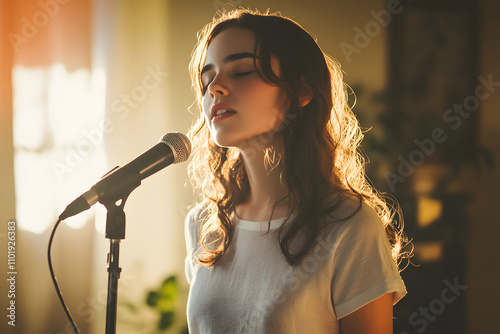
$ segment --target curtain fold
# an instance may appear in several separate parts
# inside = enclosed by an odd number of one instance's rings
[[[124,165],[151,147],[169,131],[186,132],[189,116],[186,111],[171,112],[174,86],[169,45],[170,34],[168,1],[40,0],[0,1],[2,19],[0,24],[3,35],[1,73],[1,105],[2,185],[1,222],[15,217],[17,224],[17,260],[16,327],[1,323],[1,333],[61,333],[70,330],[70,326],[56,296],[47,268],[46,251],[51,228],[66,205],[87,190],[115,165]],[[119,284],[118,333],[137,333],[138,328],[154,330],[159,315],[145,304],[145,295],[171,274],[182,275],[184,254],[183,223],[186,208],[190,203],[189,189],[184,186],[187,181],[187,164],[173,166],[147,180],[131,194],[126,204],[126,239],[121,243],[120,265],[123,269]],[[98,202],[93,208],[63,222],[56,233],[52,251],[54,269],[65,299],[82,333],[103,333],[105,325],[107,285],[106,256],[109,250],[109,242],[104,235],[106,210]],[[179,327],[183,327],[184,309],[180,302]],[[134,305],[139,311],[131,314],[125,305]],[[1,298],[2,308],[6,309],[8,300]],[[2,282],[2,291],[9,286]]]
[[[71,1],[55,0],[37,1],[27,0],[22,2],[2,1],[3,14],[10,17],[4,24],[7,46],[2,53],[12,55],[12,62],[7,66],[12,78],[9,83],[12,103],[10,124],[4,123],[11,131],[15,190],[15,202],[10,202],[15,208],[16,230],[15,238],[16,244],[15,283],[16,327],[8,326],[5,332],[22,333],[50,332],[68,325],[57,299],[47,269],[46,249],[50,230],[62,208],[84,182],[94,179],[97,165],[104,166],[103,155],[91,154],[90,146],[82,140],[83,132],[96,116],[92,111],[90,49],[91,3],[87,1]],[[63,224],[54,242],[53,253],[54,267],[68,304],[73,309],[90,294],[91,255],[95,228],[88,224],[94,219],[91,211],[68,223],[74,230]],[[82,323],[80,328],[87,333],[89,324]]]

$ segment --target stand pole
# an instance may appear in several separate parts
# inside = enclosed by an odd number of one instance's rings
[[[122,269],[119,266],[119,253],[121,240],[125,239],[125,214],[123,210],[126,200],[131,190],[119,196],[106,199],[101,202],[107,209],[106,234],[106,238],[110,240],[110,250],[108,254],[108,289],[107,300],[106,323],[106,329],[105,334],[116,334],[117,312],[118,280]]]
[[[108,270],[108,291],[107,302],[106,325],[106,334],[115,334],[116,330],[117,303],[118,281],[120,277],[121,269],[119,266],[119,257],[120,239],[110,239],[110,251],[108,255],[108,261],[109,265]]]
[[[108,284],[105,334],[116,334],[117,312],[118,280],[122,269],[119,266],[119,256],[120,242],[125,239],[125,218],[124,207],[126,200],[132,191],[141,184],[141,177],[138,173],[135,178],[129,178],[127,184],[121,186],[120,191],[112,192],[106,196],[101,195],[99,202],[103,204],[107,209],[106,226],[106,233],[105,237],[110,240],[110,250],[108,254]]]

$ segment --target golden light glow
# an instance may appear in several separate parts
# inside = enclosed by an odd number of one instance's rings
[[[438,261],[442,258],[443,246],[442,241],[434,241],[430,242],[423,242],[415,243],[415,247],[414,251],[416,256],[420,262],[424,263],[425,262],[434,262]]]
[[[69,73],[62,64],[55,64],[50,67],[31,68],[20,66],[13,67],[13,93],[14,109],[13,124],[15,156],[14,161],[16,196],[16,209],[18,224],[20,228],[36,233],[43,233],[48,227],[53,225],[58,216],[71,201],[90,188],[106,168],[106,159],[103,146],[103,133],[98,131],[100,122],[104,117],[104,96],[105,76],[100,71],[91,74],[86,68]],[[74,228],[79,228],[93,217],[93,211],[89,210],[77,216],[68,219],[67,224]]]
[[[431,224],[441,217],[442,211],[442,201],[434,199],[428,196],[424,196],[420,195],[418,199],[418,210],[417,214],[419,227],[425,227]]]

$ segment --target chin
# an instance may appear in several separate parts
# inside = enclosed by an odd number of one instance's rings
[[[268,129],[249,131],[244,132],[233,129],[230,130],[226,128],[227,129],[218,129],[218,131],[211,129],[211,134],[214,141],[218,146],[228,148],[233,147],[241,149],[246,149],[250,147],[261,150],[273,144],[276,139],[276,132]]]
[[[212,135],[212,137],[214,141],[218,146],[223,147],[229,148],[234,147],[238,147],[240,146],[242,141],[240,136],[236,136],[226,133],[220,133],[220,132]]]

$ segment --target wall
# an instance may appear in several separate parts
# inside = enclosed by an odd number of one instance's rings
[[[143,3],[125,2],[101,5],[101,10],[117,19],[112,28],[121,31],[107,31],[106,35],[118,38],[100,42],[110,44],[104,60],[93,59],[107,68],[111,80],[107,85],[107,108],[111,111],[109,103],[141,82],[147,66],[158,66],[168,74],[164,83],[107,138],[104,144],[108,154],[110,167],[124,163],[152,145],[158,138],[158,134],[173,131],[187,132],[193,118],[187,110],[193,101],[187,68],[198,30],[211,19],[215,10],[224,2],[195,0],[182,1],[148,1]],[[123,243],[122,262],[126,284],[121,291],[122,300],[138,301],[147,288],[152,287],[166,275],[175,272],[182,276],[185,251],[183,245],[182,218],[197,197],[186,183],[185,165],[178,165],[146,182],[127,202],[127,239]],[[496,283],[499,276],[495,246],[500,224],[492,211],[500,200],[497,189],[500,184],[500,149],[499,142],[500,116],[496,106],[500,105],[500,93],[496,92],[483,102],[480,111],[480,140],[493,153],[496,163],[493,169],[485,169],[480,175],[468,170],[463,177],[463,186],[473,192],[475,200],[469,209],[471,221],[468,249],[467,333],[491,333],[500,330],[496,317],[499,310],[500,289]],[[299,22],[302,26],[316,35],[322,48],[341,62],[348,82],[365,85],[375,92],[386,84],[386,37],[384,28],[356,53],[347,54],[340,44],[355,45],[356,27],[361,28],[374,19],[372,12],[385,8],[385,1],[337,1],[231,0],[234,5],[252,8],[278,10]],[[66,321],[48,280],[44,256],[47,234],[36,236],[24,235],[26,243],[21,253],[24,269],[22,306],[19,312],[19,321],[28,326],[28,322],[54,332],[61,331]],[[0,75],[0,146],[0,170],[1,184],[0,195],[1,247],[4,248],[5,222],[15,216],[15,199],[13,186],[12,111],[9,72],[13,56],[8,52],[1,52]],[[108,246],[106,240],[89,223],[78,235],[78,241],[70,239],[85,250],[77,255],[78,263],[90,271],[90,278],[83,281],[83,289],[76,294],[67,279],[62,279],[73,308],[99,295],[105,285],[105,255]],[[492,76],[494,81],[500,81],[500,47],[497,41],[500,29],[497,19],[500,9],[499,3],[493,0],[481,0],[480,74]],[[0,1],[1,35],[5,35],[16,24],[6,1]],[[88,315],[80,315],[79,319],[84,326],[92,326],[92,332],[102,332],[103,313],[103,306],[89,325]],[[73,264],[62,255],[58,263],[62,277],[73,277]],[[370,102],[361,98],[357,107],[370,110]],[[59,236],[64,239],[76,235],[69,229]],[[0,295],[0,307],[5,311],[7,298]],[[15,332],[1,322],[2,333]],[[1,280],[1,291],[6,291],[5,280]],[[2,50],[10,47],[3,38]],[[28,332],[19,327],[17,332]],[[49,302],[31,302],[38,299]],[[144,212],[156,212],[148,216]]]
[[[500,101],[500,65],[498,61],[500,57],[500,45],[497,40],[500,33],[500,23],[497,18],[500,13],[500,3],[492,0],[481,0],[480,5],[481,14],[480,27],[480,56],[479,73],[485,78],[491,75],[493,80],[496,84],[490,97],[482,102],[479,111],[480,115],[479,134],[480,142],[493,154],[494,164],[493,168],[483,168],[479,174],[474,171],[467,171],[463,176],[463,184],[473,192],[474,200],[468,211],[472,222],[469,232],[468,257],[467,321],[467,333],[496,333],[500,331],[500,325],[497,320],[500,309],[498,301],[500,297],[500,288],[498,282],[500,275],[500,269],[498,265],[498,235],[500,235],[500,220],[494,210],[500,202],[500,196],[498,190],[500,183],[500,115],[499,111]]]

